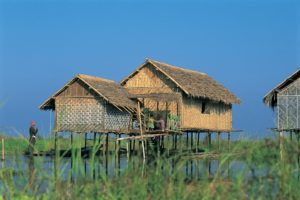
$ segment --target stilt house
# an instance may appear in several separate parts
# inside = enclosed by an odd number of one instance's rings
[[[125,79],[121,81],[121,85],[126,88],[131,95],[131,98],[136,98],[143,103],[145,108],[152,112],[157,112],[167,120],[167,127],[170,127],[170,121],[169,117],[174,119],[178,118],[178,129],[182,131],[193,131],[228,132],[232,131],[232,104],[239,104],[240,100],[232,93],[223,86],[204,73],[190,70],[174,66],[153,60],[148,59]]]
[[[299,132],[300,128],[300,68],[295,73],[290,76],[277,86],[268,93],[263,99],[264,103],[274,109],[277,108],[277,129],[280,131],[286,131]]]
[[[88,132],[103,133],[126,133],[130,132],[132,119],[132,116],[136,109],[136,104],[133,100],[129,99],[129,93],[118,84],[113,81],[87,75],[79,74],[70,81],[57,92],[43,103],[39,108],[43,110],[51,110],[55,111],[55,126],[54,128],[55,132],[71,132],[84,133]]]

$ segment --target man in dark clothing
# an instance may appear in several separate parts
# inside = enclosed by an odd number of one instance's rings
[[[33,122],[32,120],[31,125],[29,129],[30,138],[29,139],[29,152],[31,155],[34,151],[34,146],[36,142],[36,138],[38,131],[37,127],[36,129],[36,124],[34,120]]]

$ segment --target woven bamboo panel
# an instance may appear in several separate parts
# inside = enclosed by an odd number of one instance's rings
[[[128,130],[129,125],[131,117],[129,113],[120,111],[116,108],[109,104],[107,104],[100,98],[85,98],[63,97],[57,97],[55,101],[56,111],[56,125],[55,130],[59,132],[65,131],[80,132],[93,132],[112,131],[112,132]]]
[[[219,103],[206,102],[206,105],[210,111],[210,112],[211,113],[207,114],[202,113],[202,105],[203,101],[195,99],[191,99],[185,98],[183,102],[182,115],[182,124],[183,122],[182,128],[193,128],[200,129],[223,130],[231,130],[232,128],[232,113],[231,106]]]
[[[104,120],[105,130],[121,130],[128,129],[131,119],[131,115],[127,112],[122,112],[111,105],[107,103],[106,108],[105,116]]]
[[[61,97],[57,97],[55,101],[56,111],[56,130],[61,131],[71,131],[82,132],[94,130],[104,130],[104,109],[103,102],[94,98],[75,98]]]
[[[279,93],[277,99],[277,104],[278,108],[277,117],[278,122],[277,127],[280,129],[287,129],[285,130],[292,129],[296,129],[300,128],[300,116],[299,118],[300,110],[300,79],[298,79],[298,80],[294,82],[286,88]]]

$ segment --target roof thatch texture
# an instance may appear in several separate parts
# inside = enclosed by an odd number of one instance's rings
[[[53,109],[53,106],[51,106],[51,101],[61,93],[70,85],[74,82],[78,80],[78,79],[85,83],[87,86],[97,94],[103,98],[108,102],[113,105],[119,109],[121,108],[128,109],[135,109],[136,107],[136,103],[130,99],[130,95],[127,90],[114,81],[92,76],[81,74],[79,74],[70,81],[62,88],[51,97],[44,102],[40,107],[40,109],[44,109],[45,110],[49,109]]]
[[[300,77],[300,69],[298,69],[298,70],[282,82],[269,92],[267,93],[263,99],[263,102],[268,106],[272,108],[275,108],[277,105],[277,94],[281,91],[287,87],[295,81]]]
[[[215,101],[222,102],[226,104],[231,104],[235,103],[239,105],[240,101],[236,96],[223,86],[213,79],[206,74],[196,71],[190,70],[175,66],[153,60],[147,59],[145,63],[143,64],[130,75],[122,81],[121,80],[121,85],[125,85],[126,82],[137,73],[140,69],[144,67],[149,63],[171,80],[189,96],[194,97],[198,97],[210,99]]]

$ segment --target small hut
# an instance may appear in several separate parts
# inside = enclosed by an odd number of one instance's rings
[[[43,103],[39,108],[43,110],[51,110],[55,111],[55,123],[54,132],[69,132],[84,133],[88,132],[101,133],[126,133],[130,132],[133,114],[136,109],[136,103],[130,99],[127,91],[118,84],[111,80],[107,80],[102,78],[80,74],[79,74],[66,84],[57,92]]]
[[[151,112],[156,112],[165,118],[170,128],[170,119],[179,119],[177,128],[182,131],[199,132],[203,131],[210,132],[232,132],[232,104],[239,104],[240,100],[232,93],[223,86],[204,73],[190,70],[149,59],[148,59],[127,77],[121,81],[121,85],[125,87],[131,95],[132,98],[136,98],[143,103],[145,109]]]
[[[300,68],[295,73],[290,76],[277,86],[268,93],[263,99],[264,103],[273,109],[277,108],[277,129],[280,131],[299,132],[300,128]]]

